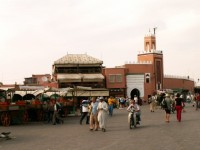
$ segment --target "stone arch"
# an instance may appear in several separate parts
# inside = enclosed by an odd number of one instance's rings
[[[139,99],[140,95],[140,91],[136,88],[135,88],[131,91],[130,95],[131,99],[135,97],[133,96],[136,95]]]

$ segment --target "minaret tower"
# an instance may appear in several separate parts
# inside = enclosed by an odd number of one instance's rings
[[[149,34],[148,35],[144,37],[144,50],[147,52],[151,52],[156,50],[156,39],[155,34],[156,28],[152,28],[154,29],[154,34],[151,34],[149,29]]]
[[[163,89],[163,79],[164,75],[163,62],[163,55],[162,51],[157,50],[156,47],[156,35],[155,30],[156,32],[156,27],[152,29],[155,31],[152,34],[149,30],[149,32],[144,38],[144,49],[143,53],[138,54],[138,61],[139,63],[143,63],[147,62],[151,64],[152,66],[152,70],[145,73],[147,75],[148,75],[149,80],[147,81],[150,83],[146,84],[146,86],[150,86],[147,84],[151,83],[152,87],[151,86],[152,91],[159,90]]]

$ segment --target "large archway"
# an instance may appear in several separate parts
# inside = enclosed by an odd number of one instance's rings
[[[135,88],[131,91],[130,95],[131,99],[133,99],[135,95],[139,98],[140,96],[140,91],[136,88]]]

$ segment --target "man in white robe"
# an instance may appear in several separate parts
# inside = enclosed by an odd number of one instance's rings
[[[98,98],[100,99],[100,103],[99,101],[97,108],[98,112],[98,118],[99,126],[102,130],[104,133],[106,130],[106,120],[108,113],[107,115],[108,108],[108,104],[105,102],[103,97]]]

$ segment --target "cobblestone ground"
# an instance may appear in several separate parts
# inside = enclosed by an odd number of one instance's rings
[[[172,114],[170,123],[166,123],[164,119],[165,112],[161,109],[157,109],[154,113],[149,111],[149,106],[145,105],[141,106],[142,112],[142,120],[141,125],[137,128],[130,130],[127,121],[127,113],[126,109],[114,109],[114,114],[111,118],[108,115],[107,132],[97,131],[89,131],[89,126],[85,124],[85,119],[82,125],[79,124],[80,117],[67,117],[64,124],[54,125],[50,124],[46,124],[39,122],[29,123],[25,125],[15,125],[8,127],[0,127],[0,131],[3,132],[9,131],[12,132],[12,136],[16,137],[15,139],[7,140],[0,140],[0,150],[70,150],[93,150],[91,149],[100,150],[109,150],[113,149],[118,150],[128,150],[130,149],[141,150],[200,150],[200,111],[196,111],[195,108],[190,104],[186,104],[186,112],[182,114],[182,122],[176,122],[176,114]]]

